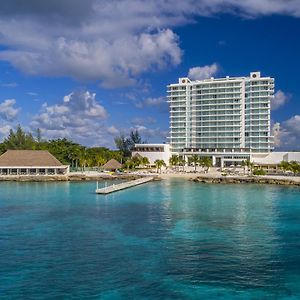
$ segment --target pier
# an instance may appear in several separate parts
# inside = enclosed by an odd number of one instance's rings
[[[138,179],[118,184],[115,185],[115,184],[102,188],[97,188],[95,192],[98,194],[109,194],[115,192],[132,187],[146,183],[151,181],[155,178],[151,176],[152,177],[145,177]]]

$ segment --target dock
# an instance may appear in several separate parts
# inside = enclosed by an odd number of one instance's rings
[[[115,192],[132,187],[143,184],[148,182],[153,181],[154,177],[150,176],[152,177],[145,177],[138,179],[118,184],[115,185],[115,184],[102,188],[97,188],[95,192],[98,194],[109,194]]]

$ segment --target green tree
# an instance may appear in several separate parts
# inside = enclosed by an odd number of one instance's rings
[[[26,133],[22,128],[19,124],[15,132],[11,129],[9,133],[8,137],[5,138],[3,143],[4,145],[5,150],[11,149],[12,150],[30,150],[35,148],[35,141],[31,133]]]
[[[183,172],[186,164],[186,161],[184,157],[180,156],[178,161],[178,165],[182,167],[182,170]]]
[[[138,131],[139,130],[132,130],[127,138],[123,133],[114,139],[116,147],[120,150],[125,158],[131,156],[131,152],[133,151],[134,147],[135,144],[139,144],[144,143]]]
[[[299,163],[295,161],[291,161],[289,164],[289,168],[293,173],[295,177],[296,175],[296,174],[300,172],[300,167]]]
[[[158,159],[154,161],[154,163],[157,169],[157,173],[161,173],[161,170],[163,166],[165,167],[166,165],[164,161],[165,160],[160,160]]]
[[[150,162],[148,158],[147,157],[143,157],[139,160],[141,161],[141,165],[145,167],[145,166],[149,166],[150,164]]]
[[[197,163],[199,163],[200,159],[199,160],[199,156],[194,154],[195,155],[190,156],[188,159],[189,164],[193,164],[194,166],[194,172],[196,172]]]
[[[175,166],[175,169],[177,165],[178,167],[179,161],[179,156],[177,155],[172,155],[169,160],[169,164],[172,166]]]
[[[131,153],[130,148],[130,144],[128,138],[125,137],[124,134],[119,135],[121,136],[115,137],[115,139],[114,139],[116,147],[118,148],[124,157],[130,157]]]
[[[204,168],[206,168],[205,172],[207,173],[208,172],[210,167],[212,167],[212,162],[211,158],[207,157],[202,157],[200,160],[200,165]]]

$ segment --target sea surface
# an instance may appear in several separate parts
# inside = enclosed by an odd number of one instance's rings
[[[196,183],[178,179],[154,182],[105,196],[94,194],[95,182],[81,183],[0,183],[0,299],[203,299],[300,299],[300,188],[269,185],[213,185]]]

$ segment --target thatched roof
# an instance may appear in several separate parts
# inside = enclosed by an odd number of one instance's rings
[[[118,169],[122,167],[122,164],[117,161],[118,160],[112,159],[110,160],[105,164],[103,165],[103,169],[108,170],[114,170]]]
[[[39,167],[54,167],[63,166],[63,164],[59,161],[51,154],[47,151],[37,150],[8,150],[0,156],[0,167],[32,167],[30,166]]]
[[[140,158],[138,159],[143,158],[141,157],[143,156],[138,153],[137,153],[132,157]]]

